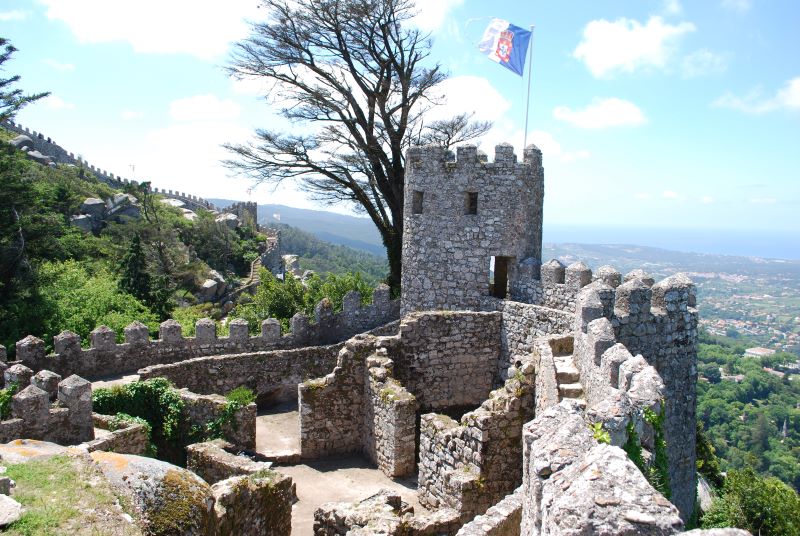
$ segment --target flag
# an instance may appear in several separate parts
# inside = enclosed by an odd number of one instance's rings
[[[523,76],[524,64],[528,46],[531,36],[531,32],[512,24],[505,20],[494,18],[486,29],[478,49],[489,58],[519,75]]]

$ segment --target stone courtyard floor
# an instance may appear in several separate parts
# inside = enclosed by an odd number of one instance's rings
[[[294,504],[292,512],[292,536],[304,536],[313,534],[314,511],[323,504],[329,502],[356,502],[375,494],[384,488],[400,495],[404,501],[413,506],[416,514],[427,512],[416,499],[416,478],[397,480],[390,479],[360,455],[288,465],[275,464],[275,470],[292,478],[296,485],[298,502]],[[288,403],[260,410],[257,419],[256,451],[271,456],[281,455],[288,458],[299,453],[299,423],[297,403]]]
[[[322,504],[330,502],[356,502],[375,494],[383,488],[400,495],[404,501],[414,507],[415,514],[422,514],[427,512],[418,502],[416,496],[416,479],[393,480],[387,477],[361,456],[354,456],[346,458],[325,460],[290,466],[274,466],[275,470],[292,478],[296,485],[298,502],[293,505],[292,514],[292,536],[304,536],[313,534],[314,512]]]

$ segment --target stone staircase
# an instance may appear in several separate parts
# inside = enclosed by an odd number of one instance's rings
[[[567,398],[579,400],[584,400],[584,392],[580,380],[579,372],[574,364],[572,355],[567,355],[563,356],[555,356],[554,360],[555,365],[559,396],[559,401]]]

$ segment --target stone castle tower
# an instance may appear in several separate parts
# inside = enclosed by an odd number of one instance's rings
[[[402,253],[402,312],[443,309],[478,309],[482,298],[488,295],[502,298],[518,293],[518,288],[539,275],[542,241],[542,214],[544,183],[541,151],[532,144],[526,148],[523,162],[518,162],[510,144],[496,146],[494,162],[490,162],[471,145],[458,147],[455,160],[452,152],[436,146],[413,148],[407,152],[404,203],[404,233]]]

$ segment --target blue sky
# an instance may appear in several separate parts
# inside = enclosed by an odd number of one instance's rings
[[[587,1],[536,2],[463,0],[429,0],[416,23],[433,36],[433,56],[452,76],[441,89],[448,102],[438,113],[473,111],[496,126],[480,145],[491,157],[495,143],[509,140],[521,154],[526,80],[482,57],[475,47],[491,17],[504,18],[523,28],[535,23],[529,141],[538,144],[545,155],[545,223],[729,230],[800,231],[800,38],[800,7],[795,0]],[[17,121],[50,137],[100,167],[127,177],[152,181],[154,185],[210,197],[236,198],[316,208],[292,187],[250,189],[248,180],[229,177],[218,161],[226,156],[219,143],[245,141],[256,126],[287,126],[258,95],[259,84],[232,82],[223,72],[230,42],[248,35],[245,20],[263,17],[255,1],[232,0],[228,2],[68,0],[4,0],[0,12],[0,32],[19,49],[6,72],[22,75],[21,87],[30,92],[49,89],[53,96],[20,112]]]

